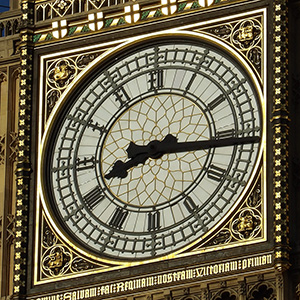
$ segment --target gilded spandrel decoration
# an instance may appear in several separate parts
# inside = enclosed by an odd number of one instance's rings
[[[61,241],[57,236],[49,225],[47,221],[43,218],[42,243],[40,262],[41,266],[40,271],[40,275],[41,279],[52,278],[58,278],[66,275],[98,269],[102,268],[104,265],[96,264],[82,257],[74,252]]]
[[[199,31],[205,31],[217,36],[221,39],[229,43],[246,56],[253,66],[258,72],[262,76],[262,23],[261,17],[254,17],[239,21],[231,22],[215,26],[211,26],[207,28],[196,30]]]
[[[54,60],[48,61],[47,64],[46,90],[46,100],[47,104],[46,115],[48,117],[62,93],[69,85],[80,72],[101,53],[96,52],[87,53],[81,54],[74,56],[70,56]]]
[[[42,272],[47,276],[55,276],[65,274],[69,268],[72,260],[72,256],[71,252],[67,248],[62,245],[56,245],[56,246],[49,248],[44,254],[42,261]]]
[[[218,233],[206,243],[205,243],[199,247],[208,246],[224,245],[239,241],[247,241],[252,240],[255,238],[260,238],[262,235],[262,212],[261,189],[261,183],[259,179],[255,187],[251,193],[240,208],[234,215]]]
[[[53,88],[57,88],[55,89],[61,90],[65,89],[72,80],[77,75],[78,69],[76,66],[74,61],[70,59],[62,59],[60,60],[55,62],[51,65],[50,66],[50,71],[47,78],[48,84]]]
[[[261,230],[261,217],[259,212],[252,208],[253,209],[245,209],[240,212],[238,216],[231,224],[232,234],[238,239],[248,239],[253,238],[257,236]]]

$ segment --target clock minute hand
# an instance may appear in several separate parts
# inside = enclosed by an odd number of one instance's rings
[[[257,143],[260,141],[260,137],[256,136],[246,137],[234,137],[222,139],[215,139],[202,141],[198,141],[178,142],[176,137],[170,134],[168,134],[163,141],[152,141],[147,145],[143,146],[137,145],[131,142],[127,150],[128,158],[134,158],[142,154],[148,153],[149,157],[156,159],[156,158],[160,158],[163,154],[172,153],[186,152],[200,150],[230,146],[246,144]]]
[[[170,134],[169,134],[161,141],[154,140],[150,142],[146,145],[141,146],[131,142],[127,150],[129,160],[127,162],[123,162],[119,160],[115,162],[110,172],[104,176],[107,179],[116,178],[126,178],[128,174],[129,169],[140,164],[144,164],[148,158],[157,159],[161,157],[165,154],[203,150],[211,148],[215,148],[222,147],[238,145],[254,143],[258,143],[261,138],[257,136],[249,137],[242,137],[238,138],[236,137],[221,139],[202,141],[182,142],[178,142],[177,138]]]

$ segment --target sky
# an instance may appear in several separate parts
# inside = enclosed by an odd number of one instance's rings
[[[5,11],[9,10],[9,0],[0,0],[0,13]]]

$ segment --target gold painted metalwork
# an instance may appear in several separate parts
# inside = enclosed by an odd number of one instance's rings
[[[63,64],[59,66],[55,66],[54,73],[53,77],[55,81],[64,80],[68,79],[69,75],[70,74],[68,70],[68,66]]]
[[[253,26],[251,25],[246,25],[248,26],[241,27],[239,31],[239,33],[237,39],[241,42],[250,41],[248,40],[252,41],[253,39]]]

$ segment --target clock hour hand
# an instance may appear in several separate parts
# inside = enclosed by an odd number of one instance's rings
[[[127,147],[128,158],[134,158],[142,154],[148,153],[149,157],[156,159],[161,157],[163,154],[172,153],[188,152],[190,151],[203,150],[213,148],[223,147],[230,146],[246,144],[257,143],[261,140],[259,136],[235,137],[220,139],[214,139],[202,141],[198,141],[178,142],[176,137],[170,134],[168,134],[161,142],[156,140],[152,141],[147,145],[141,146],[131,142],[128,148]]]
[[[152,141],[146,146],[141,146],[134,144],[136,143],[131,142],[127,150],[129,160],[127,162],[123,162],[119,160],[115,162],[110,172],[104,176],[107,179],[116,178],[114,177],[121,178],[126,178],[128,173],[127,172],[129,169],[140,164],[144,164],[148,158],[158,159],[164,154],[157,151],[159,147],[158,144],[165,143],[173,142],[177,143],[177,138],[171,135],[167,135],[162,142],[156,140]]]
[[[115,162],[110,172],[105,175],[104,177],[107,179],[116,178],[114,177],[121,178],[126,178],[128,173],[126,172],[131,168],[137,166],[140,164],[144,164],[147,159],[149,158],[149,154],[147,153],[143,153],[141,154],[140,154],[126,162],[119,160]]]

